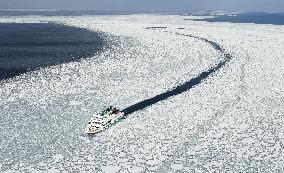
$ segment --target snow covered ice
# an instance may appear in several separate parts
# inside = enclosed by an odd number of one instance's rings
[[[27,22],[56,21],[63,24],[85,28],[103,33],[109,45],[96,55],[83,60],[50,67],[27,73],[17,77],[0,82],[0,171],[5,172],[156,172],[284,172],[284,67],[284,26],[245,24],[211,23],[183,20],[190,17],[167,15],[129,15],[122,16],[45,17],[41,16],[1,17],[0,22]],[[102,133],[90,138],[82,135],[85,126],[91,115],[100,111],[105,105],[113,105],[122,109],[165,92],[192,79],[215,66],[225,57],[207,42],[183,35],[191,35],[218,43],[232,58],[223,67],[189,90],[133,113],[123,120]],[[148,27],[165,27],[167,28],[145,29]]]

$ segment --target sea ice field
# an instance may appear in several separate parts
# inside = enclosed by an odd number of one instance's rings
[[[205,21],[195,21],[187,19],[200,19],[203,17],[171,15],[163,15],[145,14],[145,15],[57,16],[34,16],[0,17],[0,23],[45,23],[49,22],[83,28],[100,33],[107,44],[95,55],[77,61],[51,66],[28,72],[12,78],[0,81],[0,172],[46,172],[50,173],[69,172],[126,173],[206,172],[284,172],[284,25],[224,23],[209,23]],[[99,112],[106,106],[112,105],[130,113],[122,120],[105,131],[93,136],[86,136],[82,134],[87,122],[93,114]]]

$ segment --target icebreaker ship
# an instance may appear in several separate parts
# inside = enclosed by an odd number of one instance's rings
[[[98,133],[99,132],[103,131],[113,124],[117,122],[118,120],[124,116],[124,112],[121,112],[119,109],[112,106],[110,106],[103,110],[101,113],[93,115],[88,123],[84,133],[89,135]]]

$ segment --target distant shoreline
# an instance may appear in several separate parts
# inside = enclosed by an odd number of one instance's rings
[[[30,15],[49,16],[74,16],[93,15],[127,15],[134,14],[133,12],[127,11],[119,11],[97,10],[66,10],[46,9],[0,9],[0,16],[26,16]]]
[[[262,14],[260,13],[267,14],[279,14],[284,13],[284,12],[278,11],[274,12],[266,11],[261,12],[233,11],[150,11],[145,11],[117,10],[106,10],[76,9],[0,9],[0,16],[26,16],[30,15],[49,16],[74,16],[95,15],[122,15],[143,14],[149,14],[170,15],[195,16],[221,16],[233,14]]]
[[[239,23],[245,23],[264,24],[283,25],[284,25],[284,12],[282,13],[262,13],[257,12],[253,13],[246,13],[232,14],[228,14],[215,16],[211,18],[197,19],[184,19],[187,20],[199,21],[214,22],[220,22]]]

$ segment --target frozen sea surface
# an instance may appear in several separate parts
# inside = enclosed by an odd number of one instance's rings
[[[0,120],[0,167],[3,172],[131,172],[283,172],[284,166],[284,129],[283,125],[284,80],[283,60],[284,30],[283,26],[245,24],[213,23],[185,21],[183,16],[135,15],[125,16],[46,17],[41,16],[15,17],[1,17],[0,22],[24,22],[55,21],[65,24],[104,32],[110,45],[104,48],[101,53],[77,62],[72,62],[29,72],[21,76],[0,82]],[[232,56],[231,60],[199,84],[186,91],[131,114],[124,120],[102,133],[90,138],[81,135],[86,123],[92,114],[98,112],[106,105],[113,105],[124,108],[172,89],[198,76],[203,72],[211,69],[224,60],[224,55],[209,43],[197,38],[202,38],[216,43]],[[164,27],[155,29],[145,29],[148,27]]]

